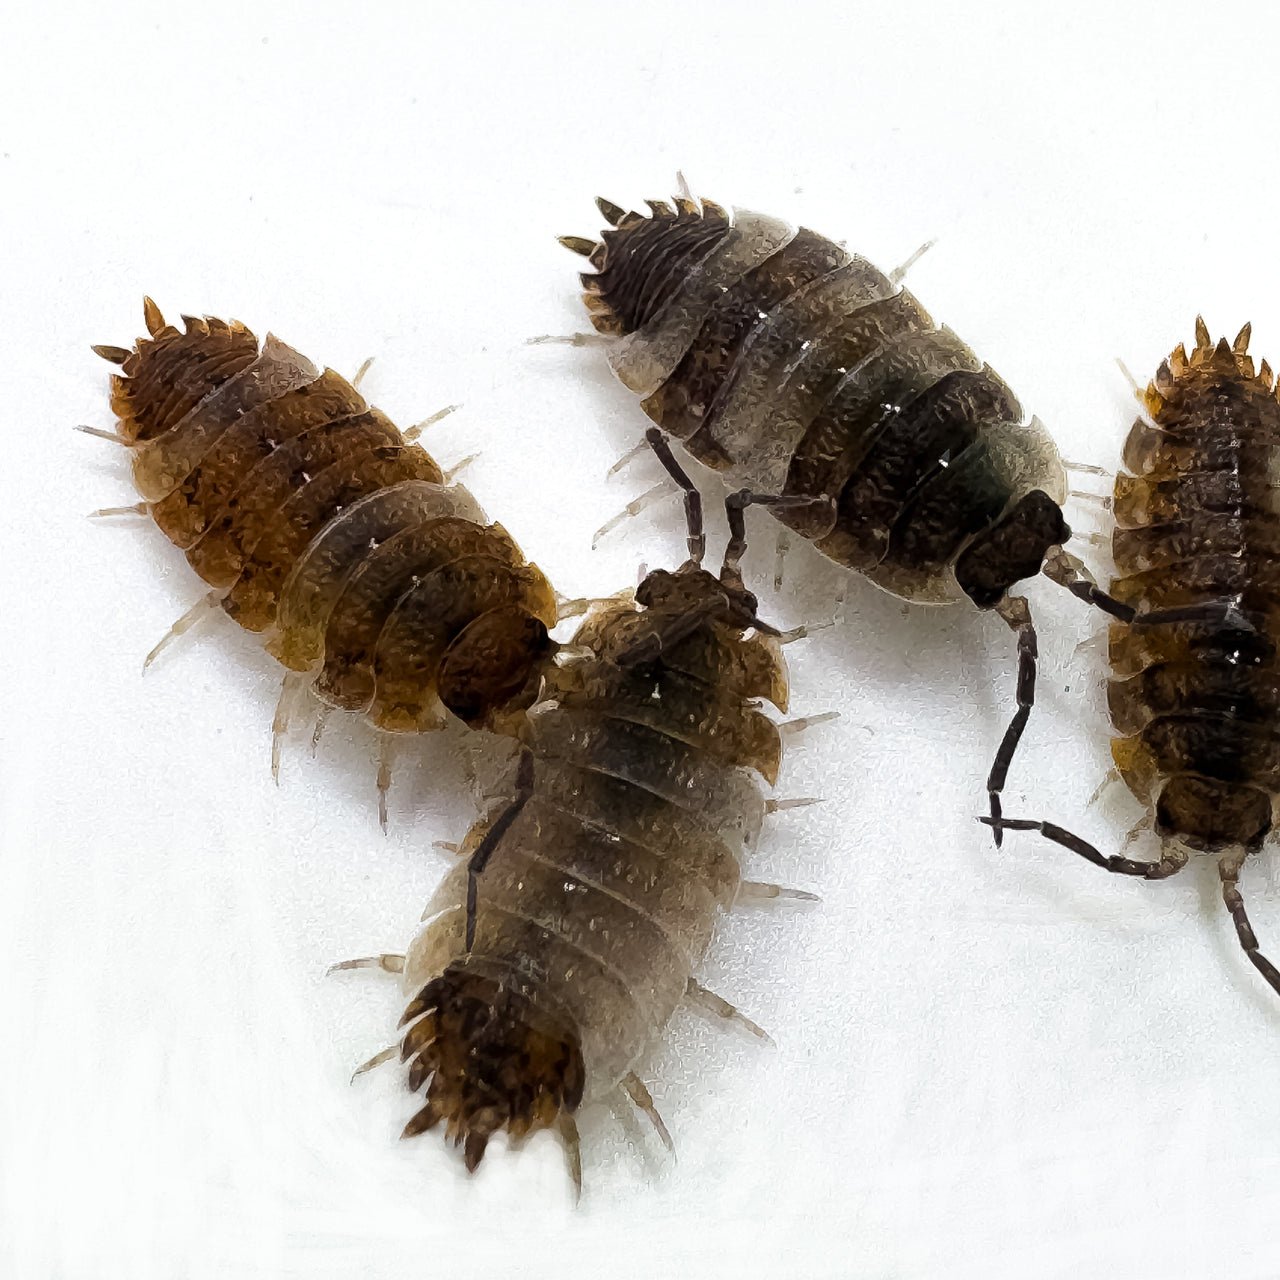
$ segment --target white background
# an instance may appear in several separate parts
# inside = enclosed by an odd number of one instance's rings
[[[1280,1008],[1237,949],[1208,864],[1158,886],[1119,881],[1026,837],[995,853],[972,817],[1013,695],[1013,638],[994,617],[910,608],[855,581],[844,623],[791,650],[795,713],[841,712],[796,747],[778,790],[827,802],[773,820],[748,874],[816,889],[823,904],[727,918],[703,976],[774,1032],[776,1050],[680,1015],[645,1069],[677,1143],[678,1163],[624,1109],[583,1114],[586,1196],[573,1212],[559,1150],[544,1136],[516,1154],[495,1145],[474,1180],[436,1136],[396,1143],[412,1104],[393,1066],[348,1086],[350,1068],[388,1042],[402,1000],[391,984],[363,974],[323,977],[330,961],[404,945],[447,859],[431,842],[458,838],[473,816],[454,739],[426,743],[399,766],[387,838],[378,831],[368,733],[335,723],[314,758],[293,738],[277,790],[266,765],[278,669],[226,620],[208,626],[141,678],[141,656],[203,590],[180,556],[143,520],[91,524],[87,510],[133,500],[122,456],[71,427],[110,427],[107,367],[87,347],[137,337],[144,291],[167,311],[232,315],[349,374],[370,354],[369,397],[406,425],[452,401],[465,405],[427,440],[446,465],[478,450],[466,481],[566,594],[612,591],[683,552],[678,504],[655,506],[591,554],[590,533],[658,476],[648,458],[607,483],[603,473],[646,423],[597,351],[525,346],[527,336],[582,329],[573,259],[553,236],[598,230],[595,194],[629,205],[671,192],[680,167],[700,194],[806,223],[890,268],[935,236],[909,286],[1004,375],[1075,460],[1113,465],[1133,410],[1115,355],[1145,378],[1203,310],[1216,335],[1253,319],[1258,354],[1280,353],[1276,249],[1280,23],[1271,4],[406,4],[146,4],[29,5],[7,15],[0,59],[0,235],[5,383],[0,396],[3,860],[0,889],[0,1271],[5,1277],[702,1276],[1262,1278],[1280,1274]],[[1097,624],[1063,592],[1031,586],[1043,638],[1041,701],[1010,785],[1009,811],[1051,815],[1113,849],[1140,811],[1121,791],[1085,809],[1108,764],[1101,652],[1075,648]],[[758,519],[750,564],[766,613],[786,625],[829,615],[842,575],[802,547],[773,594],[770,522]],[[1265,858],[1245,871],[1245,890],[1263,943],[1280,953],[1280,873]],[[1072,523],[1097,529],[1103,513],[1074,503]]]

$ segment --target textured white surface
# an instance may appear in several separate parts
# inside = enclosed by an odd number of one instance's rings
[[[367,974],[324,979],[330,961],[404,945],[470,811],[453,743],[429,742],[396,776],[389,837],[378,833],[368,735],[335,724],[313,761],[295,738],[276,790],[266,767],[277,670],[232,624],[210,625],[141,679],[141,656],[202,590],[179,555],[144,521],[91,524],[86,510],[133,500],[121,457],[71,426],[109,426],[107,372],[87,344],[132,341],[146,291],[166,310],[230,314],[349,374],[370,353],[369,396],[403,425],[462,400],[428,442],[446,464],[479,450],[467,482],[566,593],[609,592],[682,553],[677,504],[655,506],[591,554],[590,533],[658,475],[648,458],[606,484],[602,473],[646,423],[598,351],[524,346],[527,335],[582,329],[572,259],[552,237],[596,230],[595,194],[630,204],[669,191],[680,166],[700,193],[814,226],[890,268],[931,236],[939,243],[911,272],[911,289],[1001,372],[1076,460],[1113,464],[1132,413],[1113,355],[1145,377],[1203,310],[1216,334],[1253,318],[1258,354],[1278,353],[1275,6],[940,4],[342,5],[149,5],[122,0],[8,14],[0,70],[5,391],[0,408],[3,884],[0,906],[0,1273],[21,1280],[92,1277],[711,1276],[1262,1278],[1280,1275],[1280,1011],[1237,949],[1207,866],[1160,885],[1123,883],[1030,839],[994,852],[972,818],[1012,698],[1013,644],[1000,622],[962,610],[916,611],[854,582],[847,622],[792,650],[795,712],[840,711],[792,752],[779,791],[827,801],[775,819],[748,874],[817,889],[823,905],[727,918],[704,978],[773,1031],[776,1051],[682,1015],[647,1071],[678,1147],[678,1164],[625,1111],[584,1115],[587,1196],[574,1214],[556,1146],[542,1137],[517,1156],[494,1148],[474,1181],[436,1138],[394,1141],[412,1106],[393,1067],[347,1085],[350,1069],[388,1041],[400,997]],[[1115,790],[1084,812],[1107,761],[1099,653],[1075,650],[1095,621],[1046,582],[1031,588],[1043,638],[1041,701],[1009,789],[1009,811],[1052,815],[1114,848],[1137,810]],[[802,547],[763,609],[786,624],[827,614],[841,576]],[[1245,889],[1263,944],[1280,954],[1280,871],[1264,861],[1246,870]],[[770,524],[757,519],[750,567],[760,580],[772,567]]]

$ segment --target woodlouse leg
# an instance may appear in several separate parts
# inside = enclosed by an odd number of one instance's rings
[[[575,1203],[580,1201],[582,1189],[582,1170],[579,1133],[573,1116],[562,1110],[557,1116],[556,1129],[565,1150],[569,1174],[573,1184],[575,1193]]]
[[[822,901],[819,896],[810,892],[766,882],[741,881],[734,903],[769,901],[781,898],[803,901]]]
[[[690,978],[686,989],[686,1000],[693,1005],[720,1018],[738,1023],[755,1036],[765,1041],[771,1045],[775,1043],[770,1035],[762,1028],[725,999]]]
[[[1092,863],[1112,873],[1140,877],[1151,880],[1164,879],[1178,872],[1187,864],[1187,853],[1179,851],[1164,852],[1158,861],[1142,861],[1129,859],[1119,855],[1104,855],[1095,847],[1074,834],[1050,822],[1020,819],[994,818],[982,815],[978,820],[989,826],[999,821],[1004,830],[1030,830],[1039,832],[1047,839],[1083,857]]]
[[[593,534],[591,546],[593,550],[597,548],[599,542],[627,519],[634,516],[651,505],[674,492],[668,482],[664,480],[651,488],[629,503],[616,515],[610,519]]]
[[[612,476],[623,469],[636,459],[642,455],[647,454],[651,451],[647,439],[625,453],[611,466],[606,474],[606,478]]]
[[[301,709],[314,677],[311,672],[300,672],[289,670],[284,677],[272,723],[271,770],[273,779],[278,786],[282,743],[291,721]]]
[[[526,750],[522,753],[515,780],[517,794],[505,811],[496,819],[471,857],[468,866],[465,937],[465,951],[470,954],[474,943],[476,924],[478,889],[478,879],[501,839],[532,795],[534,783],[534,756]]]
[[[358,390],[362,382],[375,360],[375,356],[370,356],[362,362],[351,381],[351,386]]]
[[[916,262],[936,244],[936,239],[931,239],[920,246],[901,264],[889,273],[888,277],[891,283],[896,286],[902,281]]]
[[[144,659],[143,666],[144,673],[167,647],[199,622],[219,609],[225,592],[215,590],[208,593],[177,620],[166,634],[153,648]]]
[[[318,749],[318,745],[328,720],[334,709],[332,705],[321,701],[318,706],[314,728],[311,737],[310,751],[314,759]]]
[[[785,558],[791,547],[790,531],[783,525],[777,532],[775,550],[774,589],[781,590],[784,574],[784,564]]]
[[[790,809],[804,807],[822,802],[821,797],[800,797],[788,799],[770,799],[766,801],[765,812],[769,814]]]
[[[130,515],[150,515],[150,506],[145,500],[132,505],[126,506],[100,508],[89,513],[88,518],[92,519]]]
[[[645,437],[646,444],[652,449],[667,472],[683,492],[689,555],[690,562],[700,566],[705,554],[706,543],[701,494],[691,479],[676,459],[662,432],[656,428],[648,428]]]
[[[378,955],[358,958],[336,963],[330,966],[326,972],[326,976],[342,971],[350,970],[375,968],[390,974],[403,974],[406,960],[405,954],[395,953],[382,953]]]
[[[128,447],[135,447],[137,442],[116,432],[84,425],[79,425],[74,429],[89,435]]]
[[[382,831],[386,834],[388,823],[388,793],[390,788],[395,754],[399,744],[393,735],[388,733],[379,733],[378,754],[377,785],[379,801],[379,818]]]
[[[406,443],[414,443],[425,429],[461,408],[461,404],[453,404],[446,407],[418,423],[412,426],[403,433],[403,437]]]
[[[526,339],[526,345],[560,344],[578,347],[610,345],[618,340],[612,335],[597,333],[576,333],[567,335],[539,335]]]
[[[1242,858],[1230,858],[1219,861],[1219,873],[1222,881],[1224,902],[1233,920],[1240,944],[1248,957],[1275,992],[1280,995],[1280,971],[1259,951],[1259,943],[1247,917],[1244,903],[1237,884]]]
[[[998,848],[1002,843],[1001,796],[1012,760],[1025,729],[1034,703],[1038,653],[1037,637],[1026,598],[1007,595],[996,607],[996,611],[1017,634],[1018,671],[1016,686],[1016,709],[997,751],[987,782],[993,838]]]
[[[351,1084],[361,1075],[398,1057],[400,1052],[400,1046],[397,1044],[384,1049],[356,1068],[353,1072],[351,1078]]]
[[[636,1107],[646,1115],[654,1127],[660,1139],[667,1150],[674,1157],[675,1153],[672,1139],[647,1088],[635,1073],[631,1072],[621,1081],[621,1085]]]
[[[1086,803],[1086,808],[1092,807],[1112,785],[1123,782],[1123,778],[1117,769],[1112,766],[1095,789]]]
[[[798,718],[778,724],[779,733],[785,736],[793,736],[803,732],[812,727],[833,721],[840,718],[840,713],[832,711],[811,716]]]

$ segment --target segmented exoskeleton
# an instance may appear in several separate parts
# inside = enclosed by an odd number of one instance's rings
[[[993,814],[1034,697],[1036,640],[1026,600],[1007,594],[1014,583],[1040,571],[1047,553],[1071,536],[1060,510],[1066,483],[1055,447],[1037,418],[1024,424],[1022,408],[1006,384],[948,329],[938,326],[899,281],[817,233],[763,215],[681,197],[671,206],[650,200],[650,218],[598,200],[611,226],[598,241],[566,236],[561,243],[587,256],[597,273],[581,276],[594,328],[617,339],[607,348],[611,366],[657,424],[703,463],[758,492],[812,499],[774,510],[777,517],[833,559],[900,597],[925,604],[967,598],[980,608],[994,608],[1019,635],[1018,709],[995,760],[988,786]],[[1075,565],[1056,559],[1057,580],[1076,586]]]
[[[547,631],[558,619],[554,592],[499,525],[489,523],[465,487],[446,483],[437,464],[334,370],[322,370],[269,334],[263,345],[240,323],[184,317],[185,332],[167,324],[149,298],[143,308],[149,334],[132,349],[96,347],[98,353],[122,368],[112,383],[112,407],[119,419],[119,434],[94,432],[128,445],[141,502],[135,510],[148,513],[214,591],[170,633],[179,634],[203,609],[220,607],[288,668],[276,721],[277,739],[308,690],[326,706],[361,714],[389,735],[438,729],[450,713],[469,725],[504,730],[532,700],[551,650]]]
[[[744,587],[737,567],[744,548],[741,496],[730,507],[732,536],[719,578],[701,568],[703,542],[696,491],[654,431],[663,460],[687,488],[691,559],[678,570],[648,573],[631,602],[600,602],[574,636],[520,729],[521,754],[508,799],[468,837],[469,861],[448,875],[427,909],[427,923],[405,956],[381,956],[339,967],[374,965],[402,974],[409,1003],[399,1056],[410,1061],[410,1089],[426,1088],[425,1106],[406,1125],[407,1137],[443,1122],[474,1170],[492,1134],[505,1128],[515,1137],[546,1126],[560,1131],[580,1178],[574,1113],[582,1100],[622,1087],[668,1139],[634,1063],[683,998],[691,998],[723,1016],[741,1016],[691,979],[711,937],[717,913],[740,896],[779,896],[779,888],[740,880],[739,857],[754,843],[767,808],[757,776],[773,783],[782,754],[779,729],[752,701],[763,698],[784,709],[788,691],[776,634],[756,618],[756,599]]]
[[[1280,973],[1259,951],[1237,883],[1242,863],[1271,833],[1280,796],[1280,513],[1275,479],[1280,466],[1280,391],[1265,360],[1256,374],[1248,352],[1249,324],[1229,346],[1225,338],[1214,345],[1202,319],[1196,318],[1196,345],[1190,354],[1179,344],[1140,398],[1146,412],[1130,431],[1115,484],[1113,550],[1117,572],[1108,597],[1098,599],[1118,620],[1111,626],[1109,708],[1116,732],[1111,751],[1120,776],[1149,812],[1144,822],[1161,838],[1161,857],[1153,863],[1106,855],[1053,823],[1004,819],[1006,829],[1034,829],[1111,872],[1160,880],[1180,871],[1194,852],[1216,855],[1225,899],[1243,949],[1271,986],[1280,994]]]

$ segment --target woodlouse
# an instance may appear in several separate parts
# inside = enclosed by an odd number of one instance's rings
[[[383,765],[379,772],[384,821],[391,735],[436,729],[452,714],[467,724],[502,731],[531,703],[552,648],[547,631],[558,621],[555,594],[539,570],[527,563],[503,527],[489,522],[464,486],[446,483],[438,465],[334,370],[322,370],[269,334],[263,344],[240,323],[184,316],[185,332],[165,323],[154,302],[144,300],[148,334],[133,350],[99,345],[94,351],[121,367],[112,382],[112,407],[119,419],[119,433],[95,432],[128,446],[141,503],[134,510],[149,514],[213,590],[170,634],[180,634],[202,611],[219,608],[250,632],[287,668],[276,718],[273,769],[281,733],[307,698],[367,717],[383,735]]]
[[[991,813],[998,818],[1005,777],[1034,700],[1037,642],[1027,601],[1008,592],[1015,583],[1042,570],[1082,595],[1091,586],[1072,557],[1045,555],[1071,537],[1060,509],[1067,488],[1056,448],[1038,418],[1028,421],[1009,387],[947,328],[938,326],[899,281],[821,235],[767,216],[681,196],[671,205],[650,200],[648,218],[601,199],[596,204],[611,225],[598,240],[564,236],[561,243],[587,257],[596,271],[581,276],[592,324],[608,341],[609,362],[652,420],[703,463],[756,492],[812,499],[774,508],[777,517],[831,558],[906,600],[936,604],[967,598],[981,609],[994,609],[1018,635],[1017,707],[987,779]]]
[[[514,1138],[544,1127],[559,1131],[580,1184],[575,1112],[582,1099],[622,1088],[670,1141],[646,1088],[633,1071],[637,1057],[685,998],[723,1016],[747,1020],[691,978],[709,943],[717,914],[738,897],[813,896],[740,879],[739,856],[754,843],[768,808],[755,775],[774,781],[781,756],[780,728],[757,708],[761,698],[785,710],[788,684],[776,634],[756,617],[757,600],[741,584],[744,494],[729,500],[731,536],[719,578],[701,568],[703,543],[698,495],[655,431],[655,449],[686,489],[691,558],[678,570],[649,572],[631,601],[597,602],[556,665],[519,731],[521,752],[512,785],[491,817],[476,824],[463,847],[472,853],[447,876],[426,910],[426,923],[407,953],[350,961],[339,968],[374,967],[401,974],[409,1003],[401,1045],[377,1055],[366,1068],[396,1056],[408,1062],[410,1089],[426,1088],[425,1104],[403,1130],[410,1137],[443,1122],[473,1171],[492,1134],[506,1128]]]
[[[1115,483],[1112,546],[1117,573],[1108,596],[1096,600],[1111,612],[1109,710],[1116,733],[1111,749],[1118,774],[1149,813],[1136,830],[1150,826],[1162,842],[1156,862],[1107,855],[1053,823],[1004,819],[1006,829],[1032,829],[1117,874],[1160,880],[1178,872],[1195,852],[1216,855],[1225,901],[1244,951],[1269,984],[1280,994],[1280,972],[1260,952],[1237,884],[1247,855],[1260,849],[1273,827],[1280,788],[1280,525],[1275,479],[1280,447],[1280,391],[1265,360],[1257,371],[1247,349],[1251,326],[1245,325],[1232,344],[1212,341],[1202,318],[1196,318],[1196,343],[1190,354],[1179,344],[1140,397],[1145,413],[1130,430]]]

